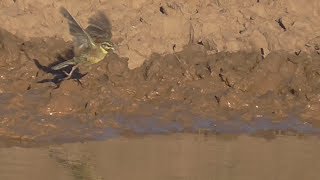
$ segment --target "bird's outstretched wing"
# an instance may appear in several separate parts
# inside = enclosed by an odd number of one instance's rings
[[[112,36],[112,28],[111,23],[107,16],[103,13],[100,11],[97,13],[89,19],[89,26],[85,29],[94,40],[95,42],[99,43],[103,42],[110,41]]]
[[[68,11],[68,10],[63,7],[60,8],[60,12],[68,21],[69,29],[70,33],[74,38],[74,45],[76,55],[78,52],[85,50],[95,45],[93,40],[91,37],[81,26],[73,17]]]

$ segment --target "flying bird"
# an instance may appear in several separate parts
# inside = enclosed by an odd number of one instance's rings
[[[82,27],[68,11],[68,10],[61,6],[60,10],[61,14],[68,20],[69,30],[70,33],[73,37],[74,53],[75,54],[73,58],[56,65],[50,68],[54,70],[59,70],[72,65],[72,70],[68,73],[64,71],[67,76],[65,79],[69,79],[72,77],[72,73],[81,65],[89,66],[89,65],[97,63],[103,60],[107,56],[109,52],[114,51],[114,45],[111,40],[112,35],[111,30],[111,24],[108,18],[104,14],[100,12],[91,18],[89,20],[89,26],[85,29]]]

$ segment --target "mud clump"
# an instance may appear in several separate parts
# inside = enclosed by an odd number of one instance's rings
[[[112,54],[100,63],[87,68],[80,67],[80,73],[86,74],[79,81],[69,80],[59,82],[59,89],[51,80],[57,75],[49,73],[38,67],[46,67],[58,60],[59,56],[66,56],[66,50],[72,46],[62,40],[53,38],[41,39],[34,39],[28,42],[23,42],[3,30],[0,35],[1,68],[0,120],[1,124],[0,137],[19,137],[36,141],[49,141],[83,140],[106,136],[107,132],[117,129],[118,134],[130,131],[146,133],[156,131],[162,132],[161,127],[169,132],[194,130],[195,121],[203,119],[211,121],[231,121],[235,119],[252,120],[263,118],[279,122],[293,116],[303,121],[317,125],[319,120],[320,100],[320,62],[318,54],[289,54],[285,52],[271,52],[264,60],[259,52],[245,52],[208,54],[203,46],[198,44],[186,46],[183,51],[165,55],[153,54],[139,67],[130,71],[127,58],[119,58],[117,54]]]

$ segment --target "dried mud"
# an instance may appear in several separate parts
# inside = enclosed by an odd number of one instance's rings
[[[213,51],[218,52],[258,51],[262,48],[266,54],[273,51],[284,50],[292,53],[298,51],[309,52],[319,48],[320,24],[319,19],[320,11],[320,4],[318,0],[267,0],[260,1],[254,0],[202,0],[191,1],[187,0],[136,0],[132,1],[120,0],[92,0],[88,1],[70,0],[1,0],[0,5],[0,23],[2,28],[24,39],[29,40],[33,38],[60,37],[66,40],[72,39],[67,30],[67,24],[59,13],[58,8],[62,6],[66,7],[82,25],[86,26],[88,18],[98,11],[101,11],[108,16],[111,21],[113,30],[113,40],[118,46],[120,56],[129,58],[129,68],[137,68],[153,53],[172,53],[172,46],[174,45],[179,52],[188,42],[191,31],[194,36],[194,42],[201,42],[209,46]]]
[[[208,132],[251,133],[258,134],[265,131],[271,131],[276,133],[280,131],[291,131],[301,133],[318,133],[320,105],[320,56],[316,52],[312,54],[296,53],[290,54],[281,51],[271,52],[266,58],[262,57],[260,51],[251,53],[245,52],[230,53],[222,52],[214,54],[204,44],[189,44],[181,51],[165,55],[153,54],[144,62],[142,66],[132,70],[128,68],[128,59],[120,57],[116,54],[112,54],[100,63],[89,68],[81,67],[72,80],[59,81],[65,75],[58,71],[54,72],[50,71],[50,65],[71,56],[68,50],[72,47],[69,42],[56,38],[34,38],[29,41],[24,41],[14,36],[5,30],[1,30],[0,35],[0,115],[0,137],[14,142],[33,143],[63,142],[93,139],[103,139],[119,135],[143,133],[195,132],[204,131]]]

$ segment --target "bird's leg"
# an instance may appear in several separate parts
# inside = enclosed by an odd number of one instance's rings
[[[77,68],[78,67],[76,64],[75,67],[74,65],[69,73],[65,72],[67,71],[62,71],[68,76],[63,79],[70,79],[71,78],[73,73]]]

